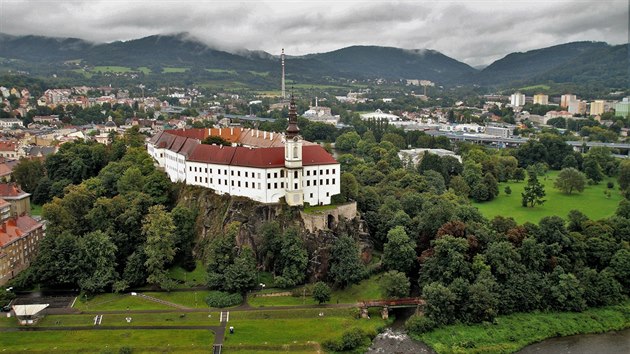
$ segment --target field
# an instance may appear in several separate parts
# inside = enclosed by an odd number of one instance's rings
[[[424,342],[440,353],[504,353],[513,352],[533,343],[552,337],[591,333],[601,333],[630,327],[630,302],[620,305],[586,310],[581,313],[540,313],[518,314],[497,317],[496,324],[487,323],[468,326],[459,324],[448,326],[414,337]]]
[[[512,217],[519,223],[530,222],[537,223],[542,217],[555,215],[566,217],[571,209],[579,210],[591,219],[596,220],[608,217],[613,215],[622,197],[617,188],[610,189],[611,195],[609,199],[604,193],[607,189],[606,182],[611,181],[617,184],[615,178],[608,178],[596,185],[586,187],[583,192],[569,195],[563,193],[552,186],[559,171],[552,171],[547,173],[545,177],[539,177],[539,181],[544,185],[546,193],[546,201],[542,206],[538,205],[533,208],[521,207],[521,193],[526,185],[526,181],[518,182],[499,183],[499,196],[490,202],[478,203],[473,203],[481,212],[485,216],[489,218],[499,215],[506,217]],[[511,195],[505,195],[504,188],[509,185],[512,191]]]
[[[215,335],[209,330],[99,330],[97,331],[52,331],[30,332],[8,332],[2,333],[2,349],[7,352],[50,353],[84,353],[88,352],[105,353],[118,353],[121,348],[125,347],[130,348],[136,353],[176,352],[181,353],[205,353],[210,352]]]
[[[163,68],[162,73],[181,73],[185,72],[190,69],[183,67],[165,67],[167,68]]]
[[[195,312],[183,314],[184,313],[146,313],[104,314],[101,323],[102,326],[184,326],[219,326],[219,312]],[[85,315],[49,315],[39,322],[37,326],[42,327],[73,327],[77,326],[94,327],[94,314],[87,314]],[[126,317],[132,318],[131,322],[127,322]]]
[[[143,294],[174,303],[182,305],[187,307],[194,308],[209,308],[205,301],[205,299],[210,291],[206,290],[201,290],[199,291],[187,291],[155,292],[143,292]]]
[[[549,90],[550,88],[550,86],[545,84],[539,84],[537,85],[533,85],[525,87],[520,88],[520,90]]]
[[[331,293],[331,300],[327,303],[334,304],[354,304],[362,300],[375,299],[379,299],[383,297],[379,286],[379,276],[374,276],[359,283],[349,286],[342,290],[336,290]],[[267,297],[249,297],[248,302],[251,306],[258,307],[289,306],[314,305],[318,303],[313,300],[312,296],[299,297],[289,296],[271,296]],[[275,290],[281,292],[286,290]],[[266,293],[271,292],[269,289]]]
[[[128,67],[118,66],[96,66],[91,70],[94,72],[103,72],[122,73],[126,73],[135,71]]]
[[[133,296],[126,294],[115,294],[107,293],[95,296],[87,301],[83,298],[78,298],[74,305],[74,308],[86,311],[101,311],[132,310],[158,310],[173,309],[173,307],[165,305],[135,296]]]
[[[232,75],[236,75],[236,71],[235,70],[221,69],[212,68],[208,69],[204,69],[207,71],[213,73],[226,73]]]
[[[40,205],[35,204],[31,203],[31,215],[38,216],[40,216],[42,211],[42,206]]]
[[[235,331],[233,335],[226,333],[224,344],[226,352],[232,352],[236,348],[249,353],[259,350],[267,350],[271,352],[285,351],[284,347],[293,352],[317,352],[319,342],[340,337],[342,333],[352,328],[360,328],[367,331],[376,331],[387,324],[375,311],[371,313],[371,319],[355,319],[350,309],[314,309],[311,310],[236,312],[231,312],[229,325],[234,327]]]
[[[196,286],[206,286],[206,276],[207,272],[205,267],[200,261],[196,261],[196,268],[191,272],[189,272],[179,266],[175,266],[168,271],[168,276],[173,279],[180,283],[182,283],[177,286],[185,288]]]

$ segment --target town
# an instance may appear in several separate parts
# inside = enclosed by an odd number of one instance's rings
[[[124,353],[443,353],[626,352],[630,325],[630,103],[627,37],[616,34],[627,27],[627,8],[613,1],[605,7],[570,3],[576,14],[587,14],[597,21],[579,21],[564,15],[565,8],[551,2],[532,7],[516,2],[445,5],[440,3],[305,4],[279,2],[154,4],[142,1],[117,4],[58,2],[34,8],[29,3],[4,5],[6,24],[0,34],[0,333],[3,352]],[[482,13],[499,17],[478,23]]]

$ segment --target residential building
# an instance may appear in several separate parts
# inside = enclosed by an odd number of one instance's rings
[[[569,102],[568,112],[572,114],[578,114],[582,115],[586,114],[587,108],[587,102],[582,100],[575,100]]]
[[[486,126],[485,130],[485,134],[504,138],[508,138],[512,136],[513,130],[511,129],[506,127],[490,126]]]
[[[155,135],[149,142],[147,148],[149,153],[165,171],[173,182],[179,181],[212,189],[217,193],[238,196],[243,196],[262,203],[278,203],[283,197],[289,205],[301,205],[306,202],[312,205],[330,205],[332,196],[340,193],[340,164],[319,145],[301,139],[299,133],[295,103],[293,98],[290,103],[289,116],[289,126],[284,134],[280,134],[244,128],[166,130]],[[202,140],[209,136],[218,136],[231,143],[231,146],[201,144]]]
[[[600,115],[604,113],[605,111],[606,102],[603,100],[597,100],[590,103],[590,110],[589,114],[592,116]]]
[[[4,118],[0,119],[0,128],[6,129],[10,129],[16,127],[24,128],[23,122],[20,119],[12,118]]]
[[[566,94],[565,94],[561,96],[560,105],[561,108],[568,108],[570,103],[573,101],[577,101],[577,99],[576,95]]]
[[[526,99],[525,95],[519,92],[516,92],[510,96],[510,102],[513,107],[520,107],[526,104]]]
[[[11,217],[0,224],[0,285],[4,284],[29,266],[37,254],[39,243],[45,235],[44,225],[28,215],[21,216]],[[0,203],[0,210],[4,207]]]
[[[379,108],[375,112],[360,114],[360,118],[364,120],[377,119],[382,119],[390,121],[400,121],[401,119],[399,116],[382,112]]]
[[[0,198],[10,203],[11,209],[11,216],[16,217],[21,215],[30,214],[31,207],[30,206],[30,198],[31,194],[24,192],[17,184],[13,183],[0,183]]]
[[[17,142],[13,141],[0,141],[0,157],[3,157],[7,159],[17,159],[18,157],[18,146]]]
[[[615,104],[615,115],[618,116],[626,117],[630,117],[630,97],[624,97],[622,101]]]
[[[535,94],[533,97],[533,104],[548,105],[548,95],[542,94]]]

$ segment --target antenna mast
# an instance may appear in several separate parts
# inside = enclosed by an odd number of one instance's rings
[[[284,100],[286,99],[285,88],[285,59],[284,48],[282,48],[281,58],[282,74],[281,84],[282,98]]]

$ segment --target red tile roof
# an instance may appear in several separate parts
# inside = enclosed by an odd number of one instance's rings
[[[22,237],[23,237],[30,232],[42,226],[41,224],[29,216],[22,216],[10,219],[0,225],[0,247],[4,247],[9,244]]]
[[[188,161],[215,164],[261,168],[276,168],[285,166],[284,155],[284,147],[261,148],[229,147],[201,144],[196,146],[188,158]],[[318,145],[310,145],[308,146],[303,146],[302,152],[303,156],[303,166],[334,164],[338,163],[328,152]]]
[[[17,151],[17,147],[15,142],[9,141],[0,141],[0,151]]]
[[[24,192],[17,184],[13,183],[4,183],[0,184],[0,197],[4,198],[7,197],[19,197],[24,195],[28,195],[28,193]]]

